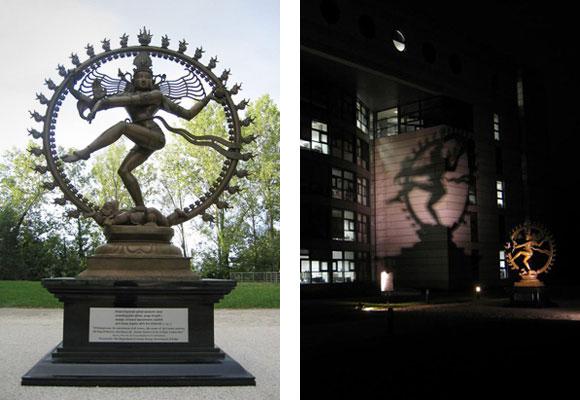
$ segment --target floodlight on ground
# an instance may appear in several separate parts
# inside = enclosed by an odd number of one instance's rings
[[[475,288],[475,293],[476,299],[479,299],[481,295],[482,289],[483,288],[479,285],[476,285]]]
[[[386,271],[382,271],[384,272],[381,272],[380,280],[381,284],[381,291],[382,293],[389,292],[393,291],[393,273],[390,273]]]

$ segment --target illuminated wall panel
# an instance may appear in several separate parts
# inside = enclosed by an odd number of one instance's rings
[[[472,272],[470,257],[471,245],[467,198],[470,173],[468,166],[468,152],[469,134],[443,126],[438,126],[400,135],[376,139],[374,145],[375,237],[377,258],[381,267],[395,270],[395,284],[399,287],[417,287],[448,288],[457,282],[471,282]]]

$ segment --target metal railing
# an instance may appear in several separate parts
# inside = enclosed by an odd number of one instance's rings
[[[230,279],[232,279],[241,282],[263,282],[280,283],[280,272],[230,272]]]

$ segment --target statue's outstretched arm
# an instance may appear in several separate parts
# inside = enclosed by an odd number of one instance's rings
[[[81,118],[88,119],[84,114],[85,110],[90,109],[94,106],[98,99],[90,97],[86,95],[75,89],[73,84],[69,84],[68,87],[70,93],[78,100],[77,105],[77,109]]]
[[[213,99],[215,99],[215,95],[213,93],[206,96],[202,99],[194,104],[191,108],[187,109],[179,105],[163,95],[162,107],[165,111],[184,119],[189,120],[193,119],[197,114],[202,111],[205,106]]]
[[[156,90],[138,93],[123,93],[116,95],[106,97],[98,101],[95,105],[95,108],[99,103],[99,110],[101,110],[118,107],[125,107],[131,105],[141,105],[158,104],[162,101],[163,97],[160,91]]]
[[[163,96],[159,90],[155,90],[153,91],[138,93],[126,93],[105,97],[97,101],[92,108],[87,118],[90,122],[93,119],[97,112],[108,109],[118,107],[125,107],[131,105],[139,105],[158,104],[162,102]]]
[[[226,94],[225,90],[220,88],[216,88],[208,95],[196,103],[189,109],[184,108],[165,96],[163,96],[162,107],[165,111],[184,119],[190,120],[192,119],[203,110],[203,108],[210,102],[208,101],[214,100],[222,105],[224,103]]]
[[[83,94],[70,85],[69,88],[69,92],[78,100],[87,104],[87,105],[91,105],[95,100]]]

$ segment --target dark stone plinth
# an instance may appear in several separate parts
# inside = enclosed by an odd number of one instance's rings
[[[214,345],[214,304],[235,287],[235,280],[205,280],[172,282],[162,281],[123,281],[69,278],[43,279],[42,285],[64,303],[63,341],[22,378],[22,384],[29,385],[201,385],[254,385],[254,378],[235,361]],[[91,310],[100,308],[127,309],[187,309],[187,340],[176,342],[151,341],[140,339],[108,342],[89,340]]]
[[[531,307],[546,307],[555,305],[549,300],[548,293],[545,286],[540,286],[535,287],[529,286],[514,286],[511,291],[510,298],[510,305],[514,306]]]
[[[112,364],[64,363],[56,362],[52,357],[53,351],[40,360],[33,368],[22,377],[22,385],[33,386],[250,386],[255,385],[255,378],[238,363],[227,355],[218,363],[176,363],[154,364]]]

